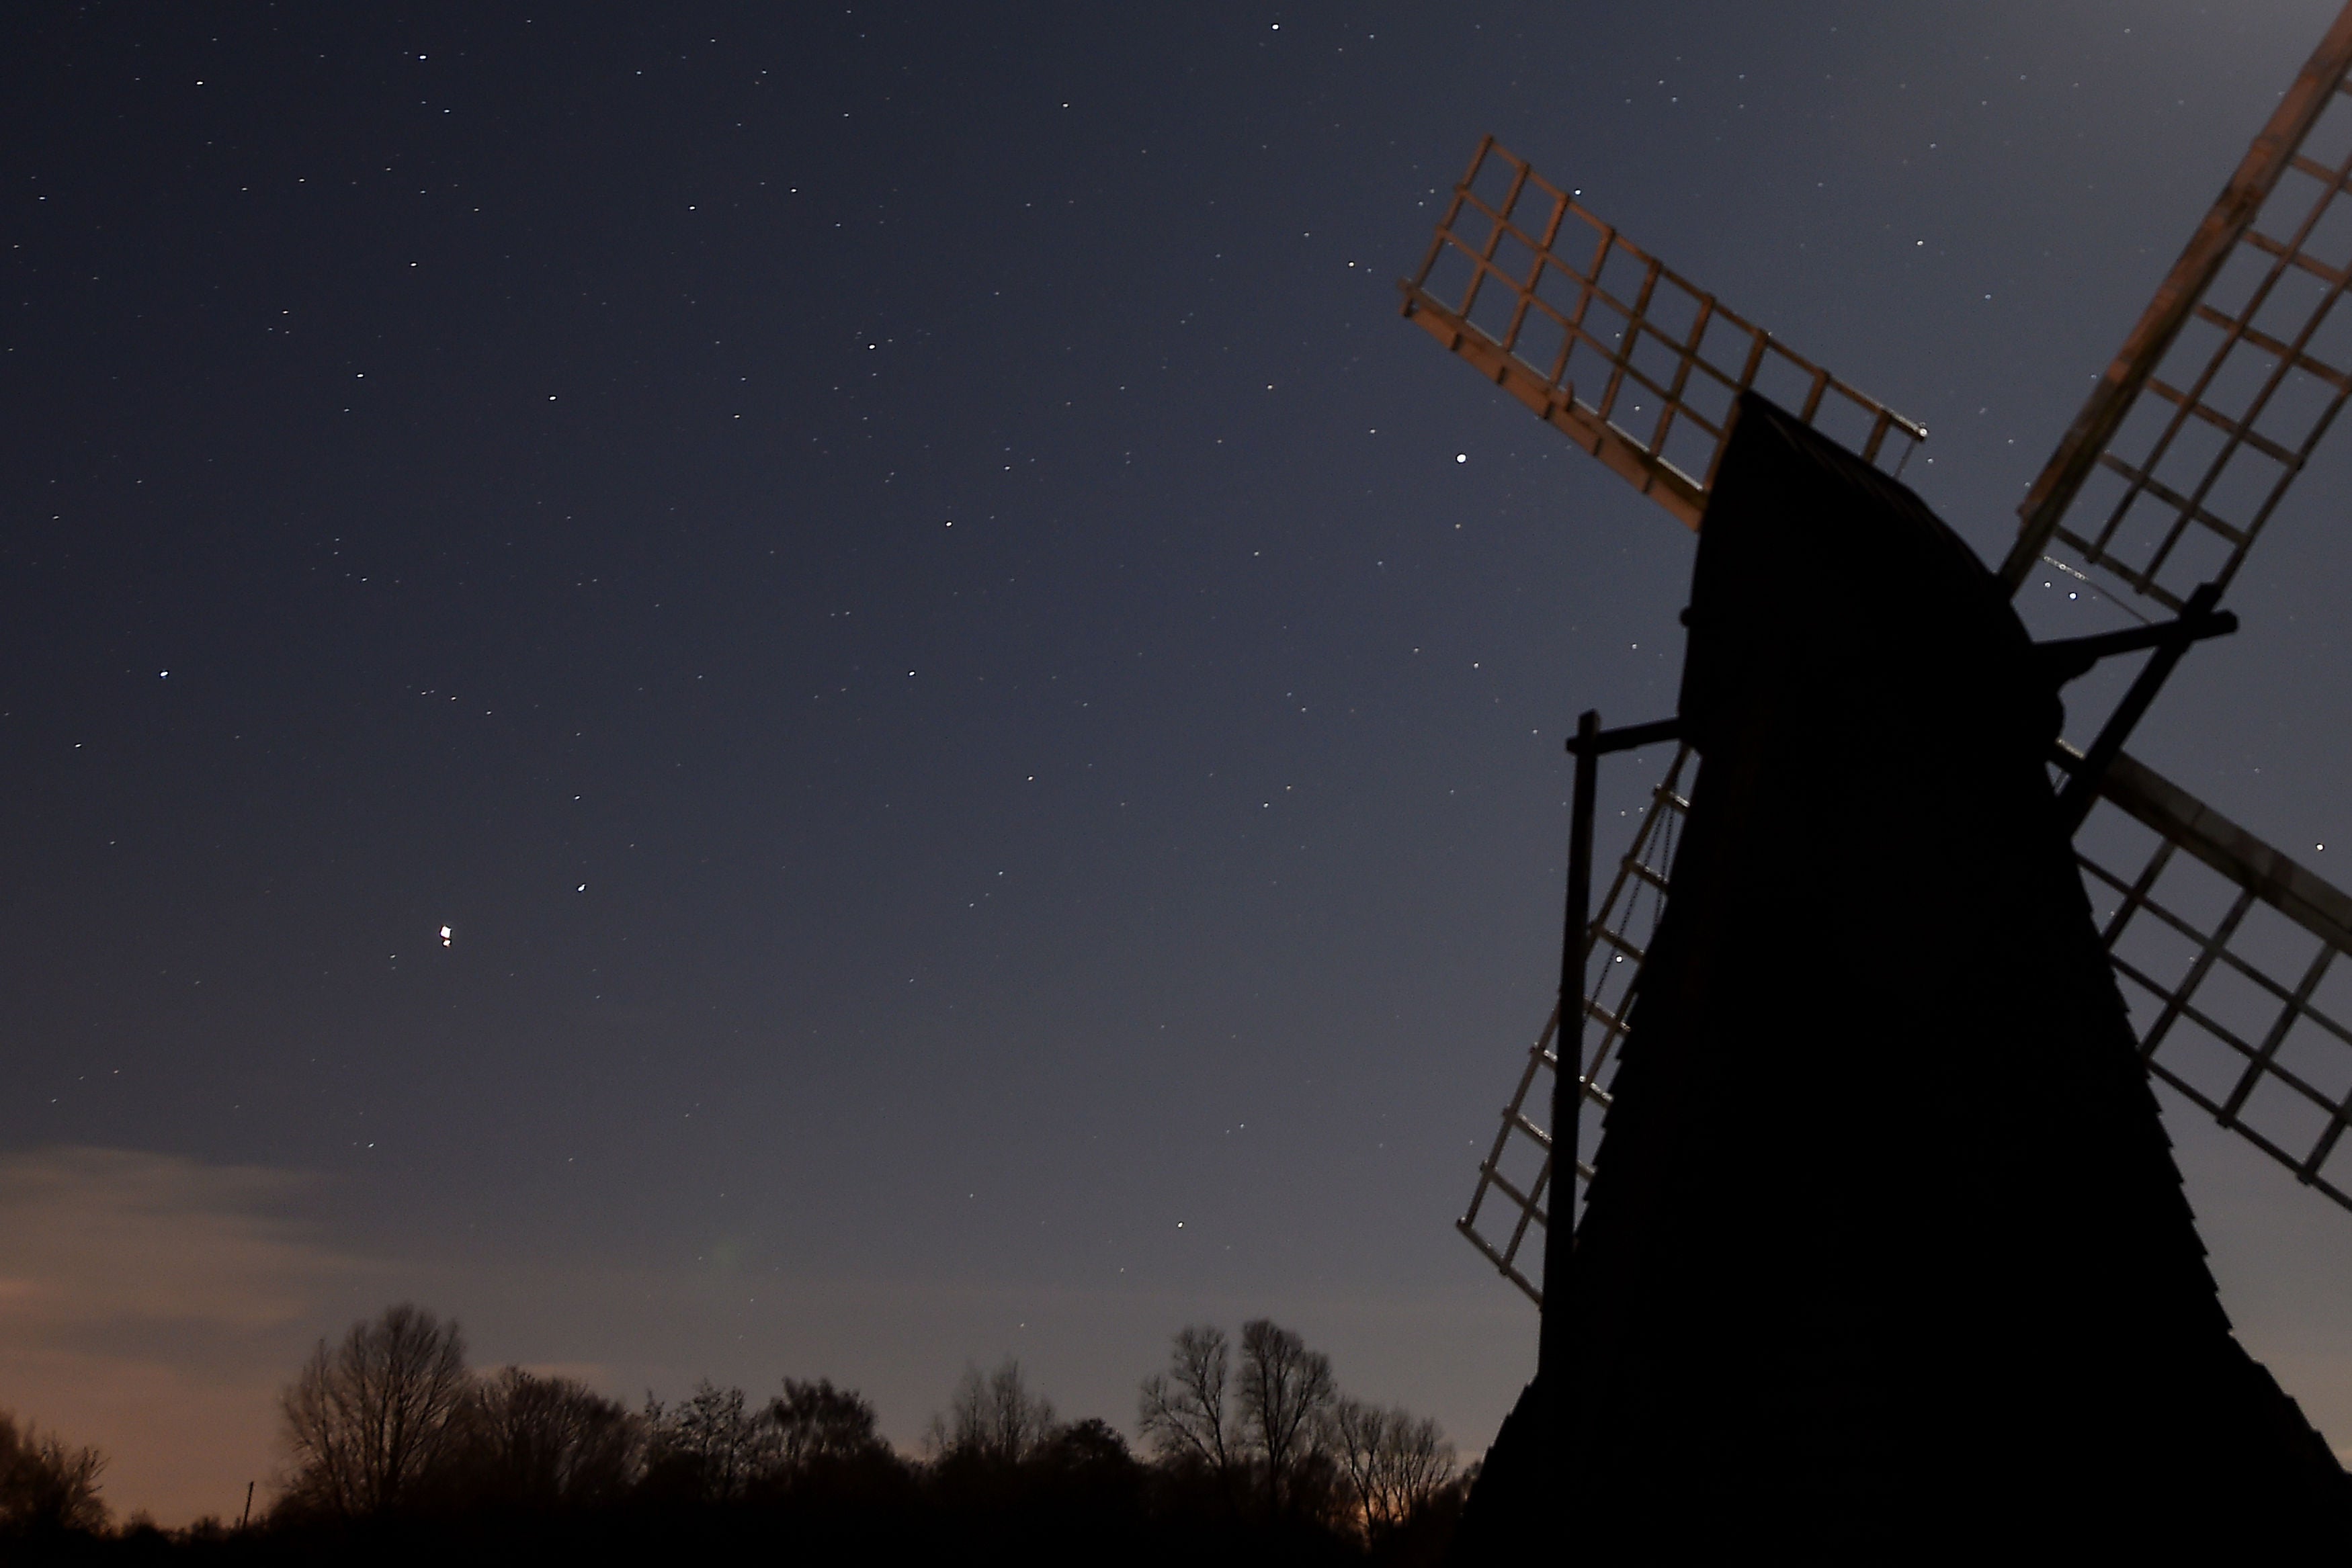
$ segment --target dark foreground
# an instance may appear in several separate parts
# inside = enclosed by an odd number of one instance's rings
[[[573,1512],[500,1511],[351,1524],[322,1521],[259,1525],[244,1531],[126,1530],[107,1535],[68,1534],[0,1541],[0,1563],[123,1564],[427,1564],[434,1568],[478,1563],[662,1564],[683,1562],[779,1561],[809,1563],[1095,1564],[1237,1568],[1278,1562],[1297,1568],[1432,1568],[1443,1559],[1455,1509],[1434,1509],[1370,1542],[1329,1521],[1252,1518],[1167,1505],[1145,1494],[1113,1499],[1045,1495],[1011,1500],[966,1501],[910,1492],[854,1503],[671,1507],[639,1504]]]

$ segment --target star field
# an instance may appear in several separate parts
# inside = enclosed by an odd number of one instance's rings
[[[1985,553],[2006,544],[2014,502],[2330,10],[1993,5],[1932,18],[1816,4],[1774,13],[1694,1],[1616,14],[1519,5],[1241,7],[412,8],[397,16],[33,6],[0,22],[1,375],[13,436],[0,486],[0,984],[16,1094],[0,1106],[0,1155],[121,1150],[275,1250],[269,1307],[204,1306],[201,1355],[129,1309],[74,1338],[0,1317],[0,1400],[106,1442],[162,1514],[262,1472],[270,1390],[312,1336],[406,1293],[465,1321],[479,1358],[580,1366],[620,1393],[820,1375],[865,1388],[909,1442],[964,1364],[1018,1353],[1065,1411],[1124,1422],[1169,1330],[1202,1316],[1272,1313],[1330,1351],[1349,1386],[1433,1412],[1475,1449],[1531,1365],[1533,1316],[1451,1231],[1557,964],[1565,732],[1583,706],[1633,723],[1672,708],[1690,537],[1397,319],[1395,288],[1480,133],[1492,131],[1675,267],[1933,433],[1907,477]],[[2231,596],[2247,632],[2189,660],[2136,750],[2279,843],[2341,840],[2351,562],[2318,475]],[[2352,1224],[2176,1127],[2241,1320],[2332,1437],[2352,1443],[2352,1383],[2340,1383]],[[67,1353],[219,1386],[223,1458],[174,1448],[160,1414]],[[2054,578],[2040,634],[2087,612]]]

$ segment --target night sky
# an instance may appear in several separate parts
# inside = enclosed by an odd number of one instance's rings
[[[0,21],[0,1404],[112,1451],[109,1500],[174,1521],[235,1508],[271,1467],[272,1397],[314,1338],[408,1296],[462,1321],[477,1363],[562,1368],[625,1398],[820,1374],[864,1389],[908,1446],[966,1365],[1015,1354],[1062,1410],[1132,1427],[1134,1389],[1181,1323],[1271,1314],[1331,1354],[1344,1387],[1435,1415],[1475,1454],[1532,1367],[1533,1311],[1451,1230],[1556,978],[1567,774],[1559,741],[1583,706],[1630,723],[1671,711],[1693,538],[1396,315],[1442,198],[1489,130],[1698,284],[1932,431],[1905,476],[1987,556],[2006,547],[2017,499],[2336,7],[2328,2],[1510,5],[1439,6],[12,6]],[[2341,884],[2352,835],[2349,437],[2338,434],[2231,592],[2246,630],[2189,658],[2133,751]],[[2189,1187],[2241,1333],[2336,1443],[2352,1441],[2352,1218],[2168,1100]],[[1613,769],[1601,853],[1615,836],[1656,755]],[[2042,635],[2082,609],[2027,591]]]

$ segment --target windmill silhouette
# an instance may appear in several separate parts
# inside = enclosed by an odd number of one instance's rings
[[[2337,1202],[2352,1207],[2352,1035],[2327,989],[2352,942],[2352,899],[2121,750],[2190,644],[2236,627],[2215,605],[2352,391],[2352,5],[2346,8],[2280,103],[2027,495],[2015,546],[1990,571],[1895,476],[1926,433],[1720,306],[1491,141],[1483,141],[1404,297],[1405,314],[1700,535],[1676,717],[1613,732],[1580,723],[1561,998],[1525,1064],[1460,1229],[1544,1310],[1537,1378],[1493,1449],[1457,1549],[1470,1558],[1553,1543],[1565,1519],[1599,1561],[1687,1551],[1916,1552],[1934,1536],[1990,1550],[2032,1521],[2085,1548],[2352,1542],[2345,1476],[2292,1402],[2237,1343],[2218,1302],[2161,1126],[2150,1079],[2168,1084]],[[1603,755],[1672,745],[1674,756],[1595,917],[1590,909],[1594,779]],[[2102,636],[2032,644],[2008,601],[2042,570],[2077,576],[2139,622]],[[2061,742],[2059,690],[2105,657],[2147,656],[2086,746]],[[1527,1247],[1550,1227],[1555,1169],[1574,1170],[1583,1217],[1531,1278]],[[1594,1159],[1580,1159],[1587,1113],[1606,1128]]]

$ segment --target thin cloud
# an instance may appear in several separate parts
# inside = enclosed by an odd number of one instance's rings
[[[248,1482],[270,1473],[277,1390],[311,1343],[347,1317],[352,1296],[385,1272],[383,1266],[320,1245],[292,1213],[318,1192],[316,1177],[263,1167],[211,1166],[173,1155],[118,1149],[58,1147],[0,1155],[0,1403],[76,1442],[95,1443],[110,1455],[105,1494],[116,1510],[146,1509],[169,1524],[206,1512],[234,1514]]]
[[[172,1155],[126,1150],[67,1147],[0,1156],[0,1332],[12,1339],[62,1329],[83,1331],[97,1325],[194,1323],[231,1330],[261,1330],[299,1319],[315,1307],[322,1286],[346,1282],[368,1265],[313,1244],[281,1211],[313,1187],[313,1177],[257,1166],[213,1166]]]

